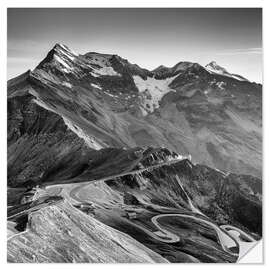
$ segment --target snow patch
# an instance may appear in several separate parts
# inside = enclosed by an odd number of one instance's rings
[[[63,49],[65,50],[60,52],[62,52],[70,58],[72,57],[73,59],[75,58],[69,55],[69,54],[77,56],[79,55],[65,45],[60,43],[59,46]],[[67,52],[70,54],[65,53]]]
[[[61,70],[66,73],[71,73],[71,70],[64,68],[61,69]]]
[[[55,111],[48,106],[41,100],[37,98],[38,99],[33,99],[33,103],[34,102],[41,107],[42,107],[47,110],[51,111],[55,113]]]
[[[226,85],[226,83],[222,81],[221,82],[217,82],[216,84],[220,90],[226,90],[224,89],[226,88],[222,87]]]
[[[75,57],[68,53],[64,51],[60,52],[62,53],[68,58],[72,61],[76,58]]]
[[[122,75],[118,73],[111,67],[103,67],[99,69],[94,69],[94,71],[95,75],[100,76],[98,75],[109,76],[120,76]]]
[[[111,59],[111,55],[102,55],[93,53],[92,55],[87,57],[87,59],[89,63],[89,65],[93,70],[94,71],[90,73],[95,77],[97,77],[101,75],[106,76],[121,76],[121,74],[117,73],[111,66],[111,64],[109,60]]]
[[[178,75],[179,74],[175,75],[175,76],[164,79],[160,79],[160,80],[153,77],[149,77],[145,80],[138,76],[137,75],[133,76],[133,79],[135,84],[138,89],[142,94],[141,95],[143,98],[143,103],[144,109],[148,111],[149,112],[153,112],[154,110],[155,109],[159,107],[159,102],[165,94],[171,91],[175,91],[176,90],[170,88],[169,85]]]
[[[104,93],[112,97],[118,97],[115,95],[111,94],[107,92]]]
[[[237,80],[242,81],[249,81],[247,79],[243,78],[240,76],[233,74],[232,73],[231,77]]]
[[[217,74],[226,76],[226,72],[225,74],[224,72],[220,70],[217,70],[207,67],[204,68],[210,73],[213,74]]]
[[[216,74],[224,76],[235,79],[239,81],[248,81],[248,80],[238,75],[234,74],[232,74],[228,72],[224,69],[223,68],[219,69],[215,69],[208,65],[204,68],[211,74]]]
[[[102,89],[99,85],[92,83],[91,82],[91,86],[98,89],[102,90]]]
[[[227,176],[229,174],[224,172],[223,171],[216,168],[213,168],[217,171],[220,172],[223,176]]]
[[[179,160],[189,159],[191,162],[191,155],[186,156],[178,154],[176,155],[178,156],[172,156],[174,157],[169,156],[168,159],[168,161],[172,161]]]
[[[73,68],[69,66],[66,62],[57,55],[54,55],[54,59],[62,65],[65,69],[65,71],[69,71],[74,69]]]
[[[71,88],[72,86],[72,84],[68,82],[64,82],[66,81],[62,82],[62,85],[67,86],[65,87]]]
[[[89,73],[94,77],[98,77],[100,76],[92,72]]]
[[[56,113],[55,111],[40,99],[39,95],[35,90],[31,89],[29,91],[30,95],[31,94],[36,98],[32,101],[41,107],[49,111]]]

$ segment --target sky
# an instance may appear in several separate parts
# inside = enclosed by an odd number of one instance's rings
[[[7,53],[8,59],[7,70],[9,79],[22,73],[29,69],[34,69],[56,43],[63,43],[77,53],[82,54],[91,51],[116,54],[144,68],[151,70],[161,65],[170,67],[181,61],[190,61],[205,65],[211,61],[215,61],[232,73],[240,74],[251,81],[262,82],[262,13],[260,8],[207,8],[125,9],[104,9],[86,8],[82,9],[66,8],[8,8],[8,49]]]

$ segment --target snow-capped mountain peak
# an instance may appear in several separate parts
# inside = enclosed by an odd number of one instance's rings
[[[58,57],[62,59],[62,60],[66,59],[70,61],[72,61],[79,56],[78,55],[78,54],[65,45],[60,43],[56,43],[52,50],[55,57],[56,56]]]
[[[219,65],[214,61],[212,61],[206,65],[205,68],[213,72],[218,73],[224,75],[225,75],[229,74],[227,70],[223,67]]]
[[[65,45],[60,43],[56,43],[53,48],[49,51],[47,55],[40,63],[37,67],[36,69],[44,69],[47,65],[47,69],[50,70],[50,67],[53,66],[63,72],[68,73],[74,70],[74,66],[75,60],[79,57],[77,53],[76,53],[70,49]]]
[[[247,79],[237,74],[233,74],[228,72],[225,68],[217,64],[216,61],[211,61],[210,63],[205,66],[205,68],[208,72],[224,76],[233,78],[234,79],[241,81],[248,81]]]

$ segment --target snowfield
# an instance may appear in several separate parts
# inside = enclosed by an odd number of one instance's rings
[[[102,67],[99,69],[94,69],[94,74],[98,76],[100,75],[107,76],[120,76],[122,75],[118,73],[111,67]]]
[[[171,91],[175,91],[175,90],[169,87],[170,83],[180,74],[178,74],[175,76],[164,79],[159,80],[153,77],[149,77],[145,80],[141,78],[142,77],[136,75],[134,76],[133,77],[134,82],[139,91],[143,94],[143,103],[144,109],[148,111],[149,112],[153,112],[155,108],[159,108],[159,102],[165,94],[166,94]]]

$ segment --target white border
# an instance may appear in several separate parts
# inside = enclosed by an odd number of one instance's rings
[[[269,234],[267,230],[269,223],[269,215],[268,215],[270,204],[269,193],[268,195],[270,176],[269,170],[270,154],[270,100],[270,87],[269,83],[270,71],[267,64],[270,60],[269,50],[270,46],[269,34],[270,18],[270,2],[266,0],[230,0],[224,1],[218,0],[210,0],[206,1],[198,0],[191,0],[187,1],[179,0],[135,0],[118,1],[102,0],[76,0],[72,1],[62,0],[24,0],[1,0],[0,5],[0,33],[1,37],[0,58],[1,67],[0,72],[0,80],[1,90],[0,107],[1,111],[0,115],[1,125],[0,133],[1,139],[1,148],[2,152],[1,161],[0,180],[1,186],[0,190],[1,194],[1,218],[0,227],[1,231],[0,238],[0,262],[2,267],[28,269],[33,267],[48,268],[48,264],[41,264],[37,265],[33,264],[6,264],[6,167],[6,161],[7,159],[6,152],[6,68],[7,64],[6,59],[7,46],[6,29],[6,8],[9,7],[155,7],[221,7],[263,7],[264,37],[264,59],[269,59],[264,61],[264,78],[263,82],[264,86],[264,110],[264,167],[263,171],[264,177],[264,229],[264,248],[264,255],[268,247],[269,239]],[[50,264],[49,267],[53,269],[66,269],[82,267],[93,268],[103,268],[110,267],[110,269],[134,269],[138,267],[147,268],[152,267],[159,268],[165,266],[156,264],[152,265],[120,264],[110,265],[102,264],[98,265],[90,264],[81,265],[63,264]],[[195,265],[181,264],[173,264],[165,267],[188,267],[192,269],[199,266],[201,270],[210,267],[237,267],[254,268],[255,265],[240,265],[232,264],[228,265],[218,264],[199,264]],[[265,265],[260,266],[265,268],[268,263],[269,259],[265,256]]]
[[[48,1],[40,0],[39,1],[33,0],[9,0],[3,1],[7,7],[154,7],[193,7],[260,7],[264,4],[262,0],[247,0],[243,1],[239,0],[229,0],[225,1],[221,0],[218,1],[214,0],[203,0],[205,1],[197,0],[159,0],[131,0],[127,1],[121,0],[116,0],[112,1],[108,0],[90,0],[92,1],[82,0],[69,1],[63,0],[46,0]]]

